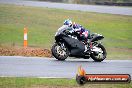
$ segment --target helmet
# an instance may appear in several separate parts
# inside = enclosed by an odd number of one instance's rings
[[[70,28],[72,25],[72,21],[69,19],[68,19],[64,21],[64,25],[68,25]]]

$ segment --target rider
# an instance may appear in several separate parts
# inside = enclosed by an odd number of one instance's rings
[[[70,32],[78,34],[80,38],[79,40],[83,41],[85,45],[85,51],[83,52],[86,52],[88,50],[86,46],[88,44],[87,40],[88,42],[88,38],[90,38],[90,31],[86,30],[85,28],[80,25],[75,23],[76,22],[72,23],[73,22],[69,19],[68,19],[64,21],[64,25],[67,25],[73,29],[70,31]]]

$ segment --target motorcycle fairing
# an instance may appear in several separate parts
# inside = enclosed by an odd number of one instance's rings
[[[68,47],[68,48],[70,51],[70,55],[73,56],[84,56],[85,45],[83,43],[76,39],[69,37],[63,36],[63,38],[65,42]]]
[[[102,35],[97,35],[99,36],[96,36],[89,41],[93,42],[95,41],[102,40],[104,37]]]

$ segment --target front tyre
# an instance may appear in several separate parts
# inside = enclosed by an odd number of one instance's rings
[[[99,46],[95,46],[93,50],[93,53],[91,53],[91,57],[94,61],[99,62],[103,61],[106,57],[107,55],[107,54],[106,50],[104,46],[100,44],[97,45]]]
[[[58,45],[56,42],[52,47],[51,51],[53,56],[57,59],[61,61],[63,61],[69,56],[69,52],[66,46],[61,47],[61,45]]]

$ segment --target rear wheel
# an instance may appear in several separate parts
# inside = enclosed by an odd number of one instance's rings
[[[62,46],[57,44],[56,42],[52,47],[51,52],[52,50],[52,55],[57,59],[61,61],[63,61],[69,56],[69,52],[66,46],[63,44],[63,48]]]
[[[106,50],[103,45],[99,44],[98,46],[94,46],[93,49],[93,53],[91,53],[91,57],[94,61],[99,62],[103,61],[106,57],[107,53]]]

